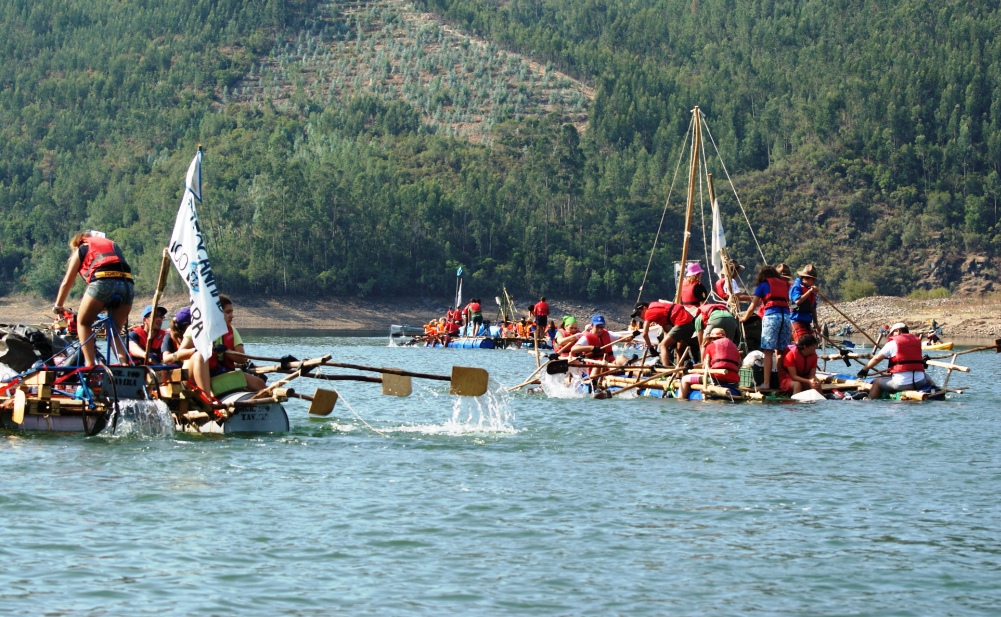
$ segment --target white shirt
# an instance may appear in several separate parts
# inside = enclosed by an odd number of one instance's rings
[[[920,382],[926,379],[924,371],[906,371],[892,374],[891,384],[895,386],[909,386],[916,382]],[[897,346],[895,341],[891,340],[880,350],[879,354],[888,359],[897,354]]]

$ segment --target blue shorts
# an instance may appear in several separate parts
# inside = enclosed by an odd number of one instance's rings
[[[106,307],[117,301],[118,305],[132,306],[134,297],[134,285],[132,281],[124,278],[104,278],[102,279],[96,279],[89,283],[86,289],[86,293],[97,300],[103,303]]]
[[[764,317],[762,321],[761,340],[760,349],[773,351],[781,349],[784,350],[790,344],[791,338],[791,322],[789,314],[771,314]]]

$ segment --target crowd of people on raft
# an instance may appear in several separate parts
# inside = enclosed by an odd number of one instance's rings
[[[422,339],[427,346],[441,345],[446,346],[454,339],[463,336],[491,336],[491,322],[484,319],[480,298],[473,298],[461,309],[449,306],[444,316],[430,321],[423,326],[424,332]],[[495,338],[521,342],[537,342],[544,348],[551,348],[559,331],[556,321],[550,318],[550,307],[543,295],[538,302],[529,307],[527,316],[521,319],[500,319],[497,325],[498,334]]]
[[[743,267],[731,261],[725,264],[723,273],[709,291],[702,281],[703,270],[697,262],[687,266],[678,303],[662,300],[637,304],[627,331],[609,332],[603,315],[595,315],[583,331],[573,317],[566,317],[554,340],[554,352],[562,358],[579,357],[606,364],[625,364],[629,362],[624,356],[615,357],[611,347],[618,342],[640,341],[662,366],[686,366],[693,372],[682,379],[681,396],[687,398],[693,385],[706,378],[709,369],[715,369],[710,378],[719,385],[734,386],[740,383],[739,368],[761,362],[763,390],[777,390],[784,394],[796,394],[809,388],[824,393],[817,375],[820,340],[823,335],[817,319],[818,289],[818,271],[813,265],[806,265],[794,275],[786,264],[762,266],[750,294],[743,292],[736,280]],[[924,370],[921,340],[910,332],[906,324],[900,322],[887,327],[888,341],[857,374],[862,379],[884,359],[889,361],[888,374],[874,380],[869,392],[869,398],[878,398],[882,393],[918,389],[932,385]]]
[[[120,333],[128,322],[135,296],[132,271],[119,245],[100,232],[88,231],[75,234],[69,242],[71,253],[52,310],[56,315],[67,318],[71,335],[75,333],[80,342],[84,366],[95,366],[98,361],[93,325],[102,313],[107,315],[106,327]],[[195,349],[191,329],[192,315],[190,307],[183,307],[174,314],[166,330],[162,325],[169,312],[167,307],[148,305],[141,312],[139,324],[128,330],[124,338],[109,336],[119,359],[129,358],[135,363],[149,365],[181,366],[188,368],[193,384],[211,396],[212,378],[234,371],[242,371],[249,390],[260,390],[266,386],[263,377],[242,370],[240,364],[250,360],[244,354],[243,342],[238,330],[233,326],[234,304],[228,296],[220,293],[219,302],[227,327],[227,333],[213,342],[212,352],[207,358]],[[64,307],[78,276],[87,284],[76,314]]]

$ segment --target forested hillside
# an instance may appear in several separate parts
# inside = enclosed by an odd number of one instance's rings
[[[850,297],[874,291],[905,294],[915,286],[985,289],[996,283],[1001,237],[997,214],[1001,152],[1001,14],[989,2],[729,0],[450,0],[319,2],[308,0],[195,1],[52,0],[44,3],[0,0],[4,62],[0,67],[0,285],[51,294],[62,273],[66,239],[78,228],[100,228],[125,246],[144,290],[151,290],[160,251],[169,235],[187,164],[199,143],[205,144],[203,223],[216,271],[226,291],[311,295],[448,296],[459,264],[472,276],[466,286],[489,298],[504,282],[512,292],[596,299],[634,298],[695,106],[701,105],[768,260],[819,264],[827,287]],[[670,293],[669,270],[679,251],[684,188],[675,185],[648,295]],[[735,255],[752,267],[761,260],[718,163],[711,162]]]

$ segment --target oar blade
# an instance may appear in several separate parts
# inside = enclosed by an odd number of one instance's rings
[[[479,368],[453,366],[452,369],[450,385],[450,394],[462,396],[481,396],[487,392],[489,375],[485,369]]]
[[[23,423],[24,419],[24,414],[27,403],[27,397],[25,391],[18,388],[15,392],[14,401],[14,408],[12,414],[12,422],[19,425]]]
[[[546,371],[548,375],[565,374],[568,372],[568,359],[558,359],[556,360],[550,361],[546,367]]]
[[[309,415],[324,416],[329,415],[333,410],[338,398],[338,392],[331,390],[317,389],[312,400],[308,411]]]
[[[382,373],[382,393],[385,395],[403,397],[409,396],[412,392],[412,380],[410,376],[404,376],[386,373]]]

